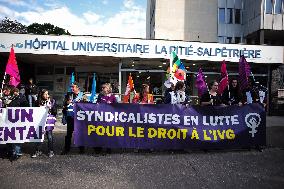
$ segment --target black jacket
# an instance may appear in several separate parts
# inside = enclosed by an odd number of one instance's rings
[[[39,91],[38,92],[38,87],[34,84],[27,84],[25,88],[25,91],[26,95],[37,95]]]
[[[6,106],[9,107],[28,107],[29,105],[27,101],[25,96],[21,94],[17,95],[19,96],[14,96],[10,99],[13,100]]]

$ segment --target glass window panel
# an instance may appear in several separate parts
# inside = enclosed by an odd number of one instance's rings
[[[218,39],[219,44],[220,43],[224,43],[224,37],[223,36],[219,36]]]
[[[50,91],[53,91],[53,87],[54,89],[53,85],[53,81],[39,81],[37,84],[40,89],[46,89]]]
[[[265,6],[266,4],[265,9],[266,7],[265,11],[266,9],[266,14],[272,14],[272,1],[274,0],[266,0]]]
[[[219,23],[224,24],[225,22],[225,9],[223,8],[219,8]]]
[[[233,22],[233,9],[232,8],[228,8],[227,11],[227,22],[228,24],[232,24]]]
[[[275,14],[281,14],[282,12],[282,1],[284,0],[275,0]]]
[[[60,68],[55,68],[55,74],[64,74],[64,67]]]
[[[241,38],[239,37],[235,37],[235,42],[236,44],[240,43]]]
[[[53,67],[51,66],[40,66],[42,67],[37,67],[37,74],[40,75],[52,75],[53,73]]]
[[[241,24],[241,10],[239,9],[235,9],[235,24]]]
[[[232,37],[227,37],[227,43],[232,43]]]
[[[75,71],[75,67],[66,67],[66,75],[71,75],[73,71],[74,73]]]

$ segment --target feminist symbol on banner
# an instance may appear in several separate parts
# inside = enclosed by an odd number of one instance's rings
[[[257,113],[250,113],[248,114],[247,114],[245,118],[245,122],[247,126],[248,127],[252,129],[252,130],[248,132],[253,135],[251,136],[254,137],[254,134],[258,132],[257,131],[256,128],[260,125],[261,119],[260,115]]]

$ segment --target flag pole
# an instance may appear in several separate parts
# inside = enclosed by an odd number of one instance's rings
[[[172,76],[172,72],[173,60],[172,53],[171,51],[170,58],[170,82],[171,80]]]
[[[4,97],[3,96],[3,89],[5,82],[7,73],[6,75],[6,73],[5,71],[4,77],[2,81],[0,94],[0,98]]]

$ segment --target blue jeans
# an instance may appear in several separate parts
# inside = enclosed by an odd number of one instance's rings
[[[10,144],[6,144],[8,145],[9,153],[14,156],[15,155],[22,155],[21,151],[21,147],[20,144],[12,143],[8,143]]]
[[[37,100],[37,95],[28,95],[29,106],[32,107],[33,107],[33,103]]]
[[[48,144],[48,149],[49,153],[51,151],[53,151],[53,139],[52,130],[50,131],[46,131],[46,133]],[[39,151],[42,143],[40,142],[36,143],[35,144],[36,151]]]

